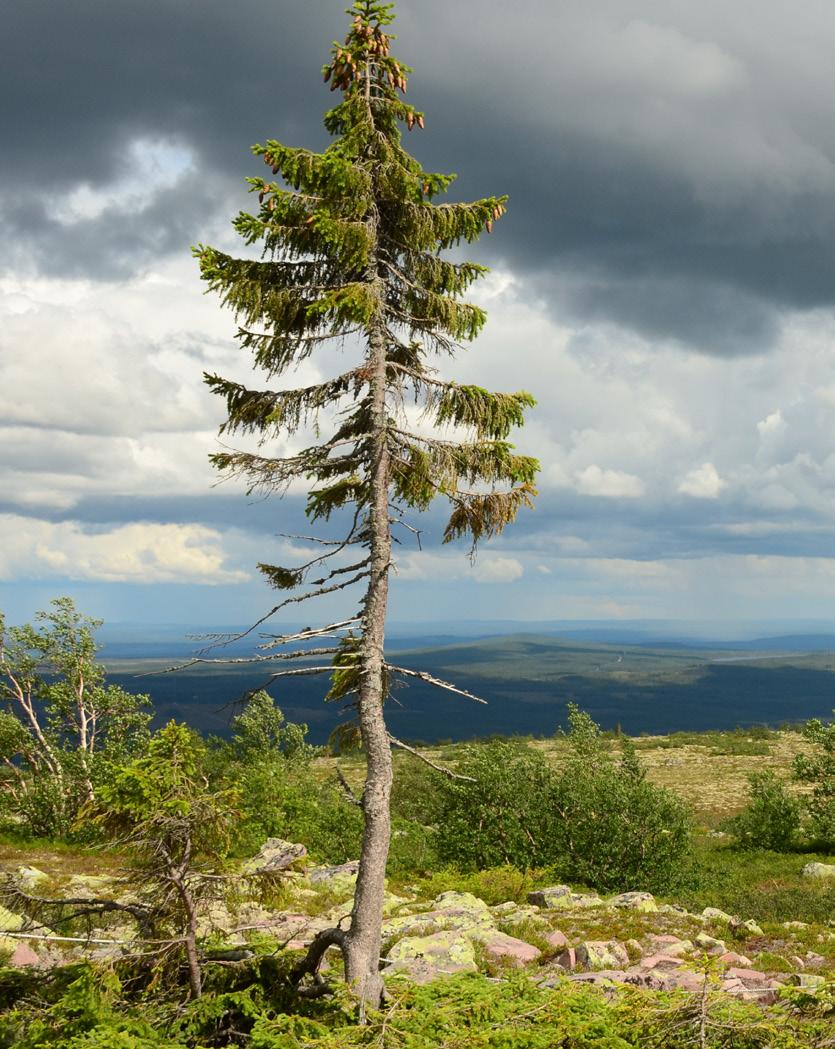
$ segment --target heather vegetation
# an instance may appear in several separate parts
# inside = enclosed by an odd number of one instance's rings
[[[751,773],[749,798],[733,797],[708,828],[682,791],[652,781],[644,759],[692,746],[725,758],[718,736],[634,740],[604,732],[577,707],[551,740],[497,739],[400,754],[395,769],[384,952],[395,958],[404,933],[429,936],[446,897],[477,902],[476,926],[490,915],[492,935],[527,944],[539,959],[517,972],[476,949],[474,971],[419,984],[393,966],[385,1009],[358,1025],[337,980],[322,998],[306,998],[292,981],[305,938],[279,924],[301,910],[310,922],[333,920],[350,888],[362,836],[360,754],[310,746],[305,726],[287,722],[271,695],[257,691],[232,715],[229,738],[205,737],[175,721],[149,733],[147,700],[120,692],[118,709],[136,728],[130,736],[103,733],[86,763],[79,756],[78,709],[55,697],[79,696],[80,666],[103,698],[109,691],[95,652],[95,625],[62,599],[33,626],[7,631],[3,657],[6,737],[2,785],[5,881],[0,946],[7,961],[22,942],[37,950],[37,967],[15,964],[0,972],[0,1045],[75,1047],[432,1045],[545,1046],[560,1037],[577,1046],[694,1045],[825,1046],[834,1022],[825,966],[835,964],[833,882],[800,876],[804,864],[825,866],[835,847],[828,817],[832,794],[832,726],[813,721],[793,737],[802,745],[791,770]],[[798,958],[821,958],[824,976],[785,990],[773,1005],[728,997],[716,961],[706,953],[692,961],[701,992],[626,986],[614,996],[573,978],[547,920],[559,920],[560,935],[584,943],[646,943],[659,936],[695,943],[694,916],[707,907],[752,918],[754,929],[710,918],[703,935],[785,978]],[[303,877],[298,862],[254,878],[250,858],[267,840],[303,843],[313,872]],[[24,675],[46,745],[63,772],[57,783],[50,765],[33,759],[36,734],[15,689]],[[556,882],[575,887],[557,911],[526,905]],[[729,734],[775,748],[779,733]],[[642,910],[647,892],[674,905],[667,915],[659,901]],[[618,893],[637,904],[611,906],[605,898]],[[52,799],[35,809],[30,797]],[[703,1020],[711,1037],[699,1042]]]

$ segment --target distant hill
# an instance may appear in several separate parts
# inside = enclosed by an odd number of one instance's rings
[[[413,647],[389,654],[392,661],[412,669],[429,671],[487,699],[487,707],[415,682],[397,690],[387,714],[393,732],[406,739],[433,742],[444,739],[459,740],[496,734],[551,735],[565,720],[567,703],[575,701],[606,728],[620,727],[630,734],[731,728],[756,724],[776,725],[829,715],[835,706],[835,654],[789,647],[790,638],[761,640],[787,643],[757,650],[728,648],[720,645],[702,649],[665,643],[654,645],[595,644],[534,634],[478,639],[432,647]],[[195,667],[172,674],[144,676],[168,664],[160,660],[107,658],[111,680],[132,691],[151,693],[161,722],[175,716],[205,731],[223,734],[242,694],[263,684],[269,670],[247,666]],[[341,718],[339,709],[322,701],[326,677],[278,682],[270,691],[290,719],[310,724],[312,740],[323,743]]]

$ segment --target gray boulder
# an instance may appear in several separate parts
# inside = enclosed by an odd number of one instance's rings
[[[828,864],[817,862],[812,862],[805,865],[802,869],[801,874],[805,877],[809,877],[819,879],[831,879],[835,878],[835,864]]]
[[[269,838],[263,844],[256,855],[244,865],[244,872],[250,874],[267,874],[286,870],[307,856],[307,849],[303,844],[290,842],[277,838]]]

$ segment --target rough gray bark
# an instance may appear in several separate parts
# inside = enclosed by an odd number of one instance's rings
[[[361,736],[367,762],[367,774],[362,800],[364,831],[351,924],[343,945],[346,977],[362,1003],[379,1008],[383,997],[383,983],[380,971],[381,932],[386,868],[391,828],[390,799],[392,780],[391,746],[383,714],[385,670],[384,644],[391,548],[389,509],[389,487],[390,467],[386,433],[386,343],[381,325],[377,322],[369,336],[369,367],[374,370],[371,382],[373,425],[372,501],[369,513],[370,545],[370,577],[363,610],[362,669],[358,708]]]

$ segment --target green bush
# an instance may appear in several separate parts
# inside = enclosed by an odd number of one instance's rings
[[[456,865],[466,870],[511,865],[526,869],[546,865],[553,853],[554,813],[551,801],[555,785],[555,774],[542,755],[525,745],[514,741],[496,740],[467,749],[456,770],[464,778],[453,781],[443,789],[437,841],[440,861]]]
[[[630,741],[622,741],[620,759],[612,758],[595,722],[574,706],[569,710],[568,762],[556,771],[538,751],[518,742],[496,740],[468,750],[456,770],[469,780],[458,780],[444,788],[442,810],[438,826],[438,851],[441,861],[469,870],[508,864],[521,868],[552,867],[562,877],[605,891],[640,889],[664,892],[683,878],[690,844],[689,818],[684,805],[675,795],[648,782]]]
[[[747,849],[766,849],[776,851],[789,851],[796,840],[800,825],[802,807],[800,801],[788,792],[784,783],[773,772],[767,771],[749,775],[749,803],[745,810],[728,823],[739,847]]]
[[[681,881],[687,871],[690,846],[689,814],[675,794],[648,782],[631,741],[623,739],[620,759],[612,758],[597,726],[589,716],[572,705],[569,709],[569,730],[566,737],[571,752],[551,799],[555,812],[553,863],[566,877],[604,891],[647,890],[662,893]]]
[[[338,863],[358,856],[362,827],[360,810],[345,800],[335,786],[322,783],[312,763],[322,750],[307,743],[307,725],[288,722],[270,695],[261,691],[253,694],[242,711],[232,721],[231,741],[213,740],[211,751],[211,778],[236,790],[240,800],[241,821],[236,834],[234,853],[239,856],[253,855],[268,837],[276,837],[304,843],[315,860]]]
[[[812,791],[807,803],[811,831],[821,846],[828,848],[835,848],[835,722],[825,724],[816,718],[804,724],[803,736],[815,747],[811,755],[798,755],[795,760],[795,779],[812,785]]]

